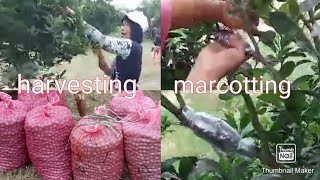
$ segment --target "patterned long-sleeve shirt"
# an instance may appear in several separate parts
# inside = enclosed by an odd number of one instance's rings
[[[125,59],[130,55],[133,44],[132,40],[128,39],[119,38],[113,37],[106,35],[103,34],[98,30],[96,28],[85,22],[84,21],[85,27],[85,35],[86,35],[94,42],[99,44],[101,48],[108,52],[116,54],[124,59]]]
[[[89,24],[85,23],[86,30],[85,31],[85,35],[92,41],[99,44],[101,48],[108,52],[112,53],[117,55],[116,59],[113,62],[111,68],[112,72],[111,77],[112,80],[121,80],[121,89],[124,90],[124,85],[127,80],[135,80],[137,84],[140,78],[142,62],[142,45],[133,41],[130,39],[117,38],[102,34],[101,32]],[[137,87],[133,87],[133,83],[129,83],[126,85],[127,90],[132,90]]]

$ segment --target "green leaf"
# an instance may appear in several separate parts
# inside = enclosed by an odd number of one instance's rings
[[[176,32],[169,32],[168,37],[171,38],[178,38],[184,36],[180,33]]]
[[[289,12],[291,16],[296,17],[298,14],[299,16],[300,11],[300,8],[297,2],[297,0],[288,0],[288,2],[287,2],[289,5]]]
[[[265,32],[260,32],[259,35],[259,40],[263,42],[266,42],[274,40],[275,36],[276,38],[276,33],[273,31],[270,30]]]
[[[237,96],[237,95],[230,92],[225,93],[227,94],[219,94],[219,99],[226,101],[231,99],[236,96]]]
[[[300,77],[295,80],[294,81],[292,84],[293,86],[298,88],[302,90],[309,90],[309,88],[308,81],[312,79],[313,77],[313,75],[304,75]]]
[[[181,179],[174,174],[169,172],[163,172],[161,175],[161,179],[170,180],[179,180]]]
[[[281,77],[284,79],[291,75],[294,70],[295,66],[295,63],[292,61],[288,61],[290,62],[287,62],[281,67],[280,72],[279,71]]]
[[[241,107],[240,114],[240,120],[239,118],[240,124],[240,129],[242,130],[246,128],[251,121],[250,114],[247,112],[245,107],[243,107],[242,109]]]
[[[262,108],[258,110],[257,113],[261,115],[265,114],[267,110],[267,108]]]
[[[305,107],[306,103],[305,101],[306,99],[305,93],[303,91],[299,91],[295,90],[297,91],[290,91],[290,96],[289,98],[285,100],[285,105],[287,109],[294,110],[301,110]]]
[[[320,125],[315,122],[313,122],[308,125],[308,130],[312,133],[316,134],[320,134]]]
[[[283,143],[286,139],[286,138],[285,134],[276,132],[274,131],[267,131],[266,133],[269,140],[273,143]]]
[[[265,102],[270,103],[278,107],[279,108],[283,108],[283,103],[280,97],[280,94],[274,94],[268,93],[270,94],[263,94],[259,96],[258,95],[258,99],[260,99],[260,100]]]
[[[284,55],[283,59],[287,59],[289,57],[306,57],[306,54],[302,52],[300,52],[294,51],[296,52],[290,52],[285,55]]]
[[[181,157],[174,157],[169,159],[168,159],[161,163],[161,170],[162,174],[164,172],[176,173],[175,174],[177,173],[173,165],[173,164],[181,159]]]
[[[300,35],[301,31],[300,28],[293,20],[288,17],[286,13],[277,11],[275,12],[271,12],[269,18],[270,23],[273,28],[280,34],[287,35],[295,36],[298,32]]]
[[[179,176],[183,179],[187,179],[188,176],[190,172],[191,172],[195,165],[198,160],[198,158],[196,157],[184,157],[180,160],[179,167]]]
[[[225,116],[229,125],[233,127],[234,129],[238,129],[238,126],[234,117],[233,114],[229,113],[225,113]]]
[[[270,0],[254,0],[250,1],[251,4],[253,9],[254,9],[258,12],[260,16],[266,16],[271,10],[271,9],[270,5],[272,1]]]
[[[311,61],[306,59],[302,60],[301,60],[296,63],[296,67],[303,64],[308,63],[312,62]]]

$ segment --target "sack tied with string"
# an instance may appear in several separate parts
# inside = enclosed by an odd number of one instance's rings
[[[46,91],[43,92],[45,93],[36,94],[32,91],[30,90],[28,94],[27,90],[24,90],[20,92],[22,93],[18,93],[18,97],[17,99],[21,101],[26,103],[29,109],[30,110],[34,108],[34,107],[46,105],[52,97],[56,94],[59,96],[59,102],[58,102],[55,104],[59,106],[63,106],[67,107],[67,104],[65,98],[65,94],[63,90],[62,93],[58,93],[60,92],[56,90],[50,90],[49,93]]]
[[[27,150],[25,139],[24,125],[25,119],[27,113],[27,109],[24,103],[20,101],[14,100],[7,94],[0,92],[0,97],[1,101],[0,102],[0,173],[5,173],[16,169],[26,165],[30,162]]]
[[[136,112],[139,110],[143,109],[156,108],[157,106],[154,101],[150,98],[144,95],[143,91],[141,90],[137,90],[134,98],[130,99],[129,99],[132,95],[125,92],[123,92],[112,98],[109,104],[108,115],[114,117],[115,117],[119,120],[123,118],[128,114],[131,112]]]
[[[85,117],[78,122],[76,126],[73,130],[70,136],[70,139],[72,151],[72,163],[73,175],[75,180],[120,180],[123,170],[124,153],[123,150],[123,137],[122,133],[121,124],[117,123],[110,122],[106,124],[98,121],[96,118],[89,117]],[[102,114],[95,113],[99,115],[104,115],[105,109]],[[101,106],[99,111],[101,112]],[[97,108],[94,109],[97,112]]]
[[[160,108],[160,103],[157,108],[139,111],[140,112],[133,112],[127,115],[123,120],[124,147],[125,153],[125,158],[127,162],[130,180],[156,180],[160,179],[161,169],[160,165],[161,163],[161,138],[160,131],[161,127]]]
[[[70,134],[75,124],[71,111],[67,107],[61,106],[54,106],[59,100],[59,96],[55,95],[47,105],[35,107],[30,111],[27,114],[25,122],[26,142],[30,158],[35,170],[39,173],[43,180],[69,180],[72,174],[71,167],[71,150],[69,140]]]

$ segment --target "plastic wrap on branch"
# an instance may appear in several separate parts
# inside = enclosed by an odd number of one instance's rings
[[[46,90],[44,93],[36,94],[32,91],[30,90],[29,94],[26,90],[24,90],[20,93],[18,93],[18,100],[25,102],[29,109],[30,110],[34,108],[35,107],[45,105],[50,101],[48,100],[57,94],[59,97],[59,101],[53,105],[63,106],[67,107],[67,104],[65,98],[65,91],[62,91],[62,93],[60,93],[56,90],[50,90],[48,94]]]
[[[209,41],[212,40],[217,42],[224,46],[229,47],[231,47],[230,42],[230,36],[234,34],[233,32],[227,29],[220,29],[216,31],[209,35]],[[246,56],[250,57],[254,55],[254,51],[250,44],[246,43],[246,48],[245,50]]]
[[[240,154],[245,156],[252,157],[257,156],[257,148],[252,138],[246,138],[242,139],[239,133],[223,120],[215,117],[213,117],[208,114],[204,112],[196,112],[192,109],[188,107],[184,107],[182,111],[182,117],[180,118],[181,124],[191,129],[198,136],[202,138],[211,144],[215,148],[217,148],[225,152],[232,152]]]
[[[160,179],[161,169],[160,165],[161,161],[161,137],[160,133],[161,119],[160,103],[158,108],[150,109],[142,115],[138,113],[132,113],[127,115],[123,120],[124,145],[125,155],[126,161],[127,161],[130,180],[156,180]]]
[[[0,92],[0,99],[3,101],[0,101],[0,173],[4,172],[5,173],[16,169],[26,165],[30,162],[29,158],[26,145],[24,128],[25,118],[27,113],[27,109],[24,103],[20,101],[14,100],[7,94]]]
[[[73,130],[70,136],[71,147],[72,151],[72,166],[74,178],[76,180],[102,180],[106,179],[111,180],[119,180],[122,174],[123,170],[124,155],[123,148],[123,138],[121,126],[119,123],[108,123],[108,126],[104,124],[98,122],[88,117],[85,117],[79,121],[76,126]]]
[[[128,114],[132,112],[136,112],[138,111],[142,112],[146,112],[147,109],[156,108],[157,106],[155,102],[150,98],[144,95],[143,91],[139,90],[135,92],[137,93],[133,99],[129,99],[126,97],[131,97],[132,95],[125,92],[123,92],[112,98],[109,104],[108,115],[115,117],[119,120],[123,118]]]
[[[56,94],[47,105],[36,107],[29,111],[26,117],[25,124],[26,142],[30,158],[35,170],[39,173],[43,180],[54,180],[58,179],[63,180],[69,180],[72,174],[71,167],[71,152],[69,140],[69,136],[75,124],[72,116],[72,112],[66,107],[62,106],[51,106],[59,99]]]

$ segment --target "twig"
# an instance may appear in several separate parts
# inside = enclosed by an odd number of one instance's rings
[[[268,138],[261,124],[260,124],[258,115],[256,111],[256,109],[250,96],[251,95],[245,94],[247,93],[242,93],[243,98],[251,116],[251,121],[253,126],[257,132],[258,135],[261,140],[261,150],[262,148],[261,156],[260,158],[269,166],[273,168],[281,168],[282,166],[275,161],[276,158],[271,154],[268,143]]]
[[[166,96],[161,93],[161,105],[164,107],[174,115],[175,115],[178,119],[180,115],[180,112],[179,107],[178,109],[175,105],[174,106],[172,102],[168,100]]]
[[[313,12],[312,10],[308,12],[310,19],[310,23],[313,25],[315,25],[315,21],[317,21],[313,19],[315,19],[314,14],[314,10]],[[320,51],[320,42],[318,37],[313,37],[314,43],[316,47],[317,50]],[[313,28],[310,29],[312,30],[308,29],[310,30],[310,34],[312,32]],[[304,21],[304,23],[310,24],[309,23]]]
[[[186,105],[186,104],[182,96],[180,91],[177,91],[176,95],[178,102],[180,106],[180,109],[184,108]]]

